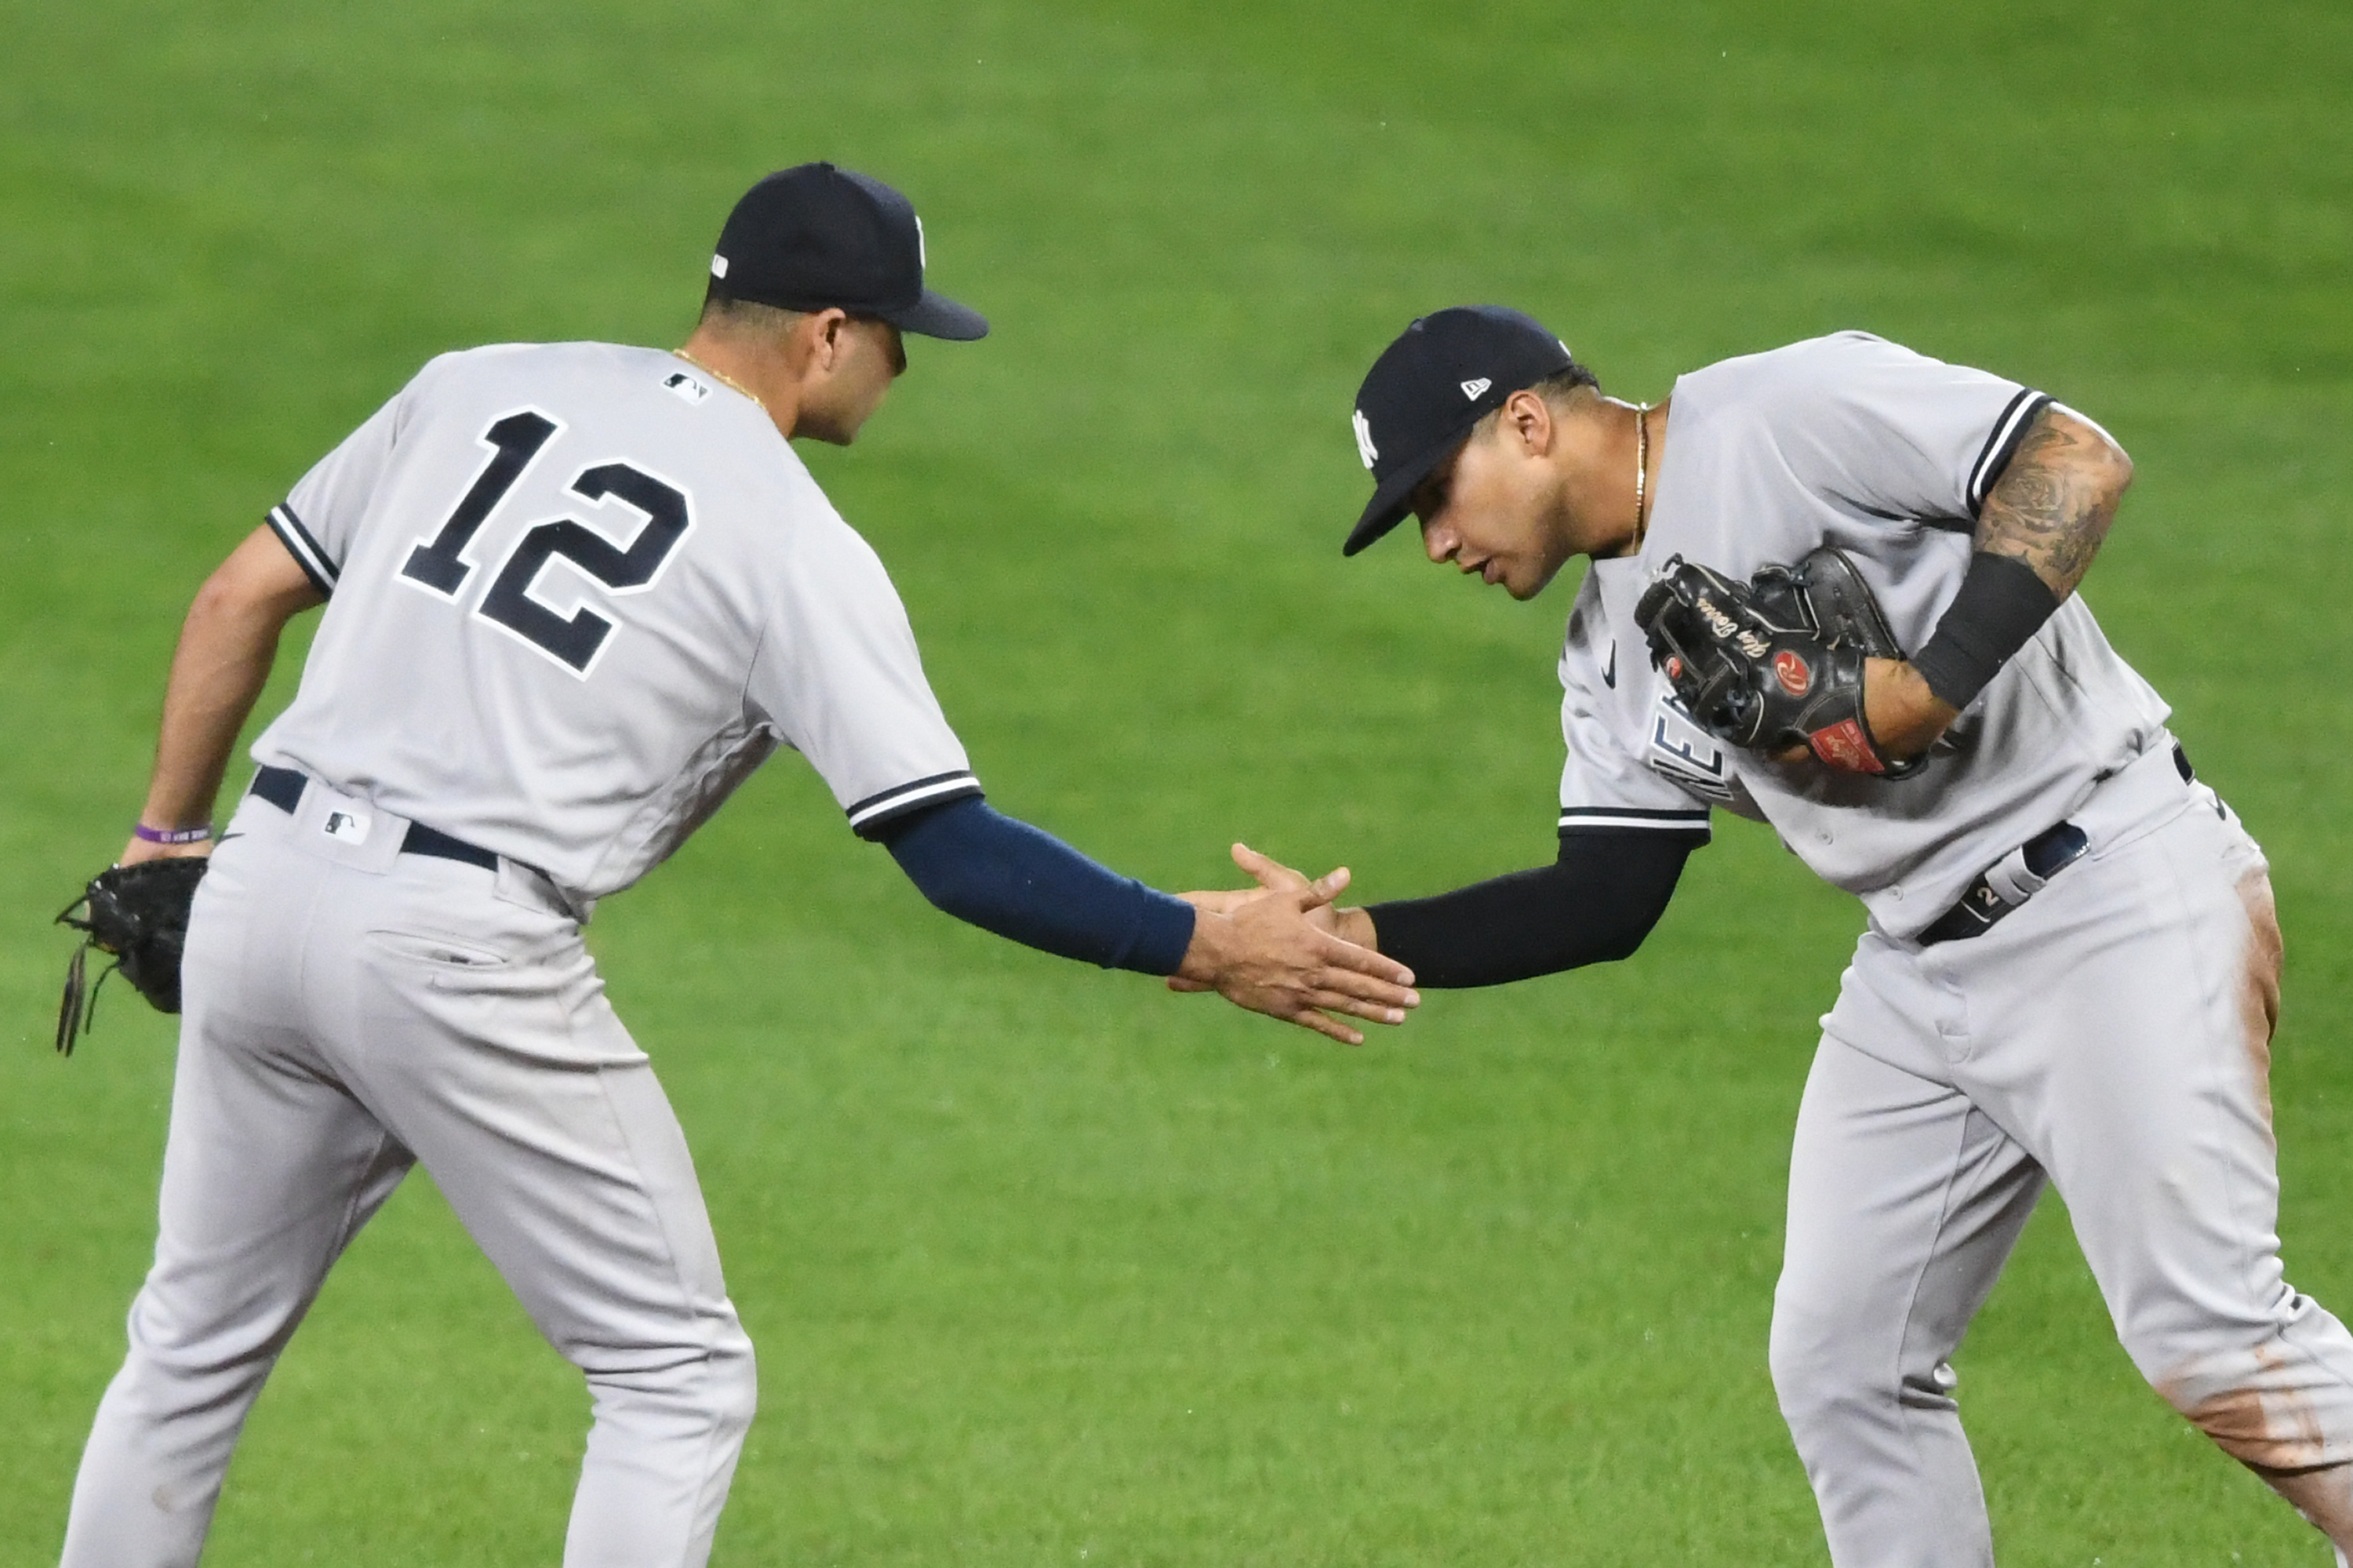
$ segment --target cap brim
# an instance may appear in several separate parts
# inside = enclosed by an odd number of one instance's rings
[[[985,337],[989,330],[987,319],[975,311],[926,289],[914,304],[901,311],[876,313],[903,332],[950,341],[973,341]]]
[[[1411,492],[1441,462],[1457,451],[1469,437],[1468,425],[1392,471],[1378,486],[1342,547],[1345,557],[1357,554],[1395,528],[1407,516]]]

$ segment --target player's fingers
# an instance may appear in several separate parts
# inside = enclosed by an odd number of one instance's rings
[[[1303,874],[1240,842],[1235,842],[1229,851],[1237,865],[1254,878],[1261,887],[1272,890],[1285,890],[1303,887],[1309,884]]]
[[[1317,989],[1308,998],[1314,1007],[1341,1012],[1373,1022],[1392,1026],[1403,1024],[1409,1010],[1403,1006],[1388,1003],[1375,999],[1362,998],[1336,990]]]
[[[1215,989],[1207,981],[1187,979],[1178,975],[1169,975],[1166,980],[1166,988],[1173,992],[1187,993],[1198,993]]]
[[[1365,1043],[1361,1033],[1311,1008],[1303,1008],[1298,1012],[1282,1016],[1284,1021],[1322,1034],[1342,1044],[1356,1046]]]
[[[1307,977],[1307,987],[1319,997],[1318,1005],[1325,1005],[1321,998],[1336,996],[1387,1011],[1408,1011],[1419,1005],[1419,996],[1413,989],[1356,971],[1327,967]]]
[[[1337,937],[1319,932],[1320,941],[1316,949],[1317,958],[1330,969],[1352,970],[1399,987],[1410,987],[1414,980],[1413,971],[1395,959]]]
[[[1345,1008],[1359,1017],[1375,1017],[1385,1024],[1401,1024],[1407,1013],[1421,1005],[1421,992],[1351,970],[1314,970],[1285,989],[1297,996],[1313,996],[1318,1008]]]
[[[1303,911],[1327,905],[1349,885],[1353,874],[1347,867],[1340,866],[1301,888],[1302,902],[1300,907]]]
[[[1398,998],[1414,997],[1412,972],[1394,960],[1334,938],[1329,945],[1320,948],[1315,956],[1317,963],[1305,976],[1312,984],[1345,989],[1351,994]]]

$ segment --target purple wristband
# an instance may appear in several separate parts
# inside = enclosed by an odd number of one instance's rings
[[[188,828],[165,830],[153,828],[141,821],[134,824],[133,837],[142,842],[162,845],[182,845],[207,841],[214,835],[211,824]]]

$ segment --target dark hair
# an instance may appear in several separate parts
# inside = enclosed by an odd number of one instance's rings
[[[1588,367],[1572,358],[1567,367],[1535,384],[1532,388],[1549,402],[1558,404],[1567,402],[1578,388],[1588,388],[1599,394],[1600,387],[1598,377]]]
[[[794,319],[805,313],[739,298],[727,292],[715,277],[708,282],[700,317],[701,323],[745,329],[765,329],[782,330],[789,326]]]

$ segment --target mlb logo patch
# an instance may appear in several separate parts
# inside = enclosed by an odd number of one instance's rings
[[[684,372],[674,372],[663,379],[662,387],[691,405],[698,405],[711,395],[711,387]]]
[[[372,826],[372,817],[368,814],[341,810],[329,810],[320,829],[324,835],[342,842],[356,846],[365,842]]]

